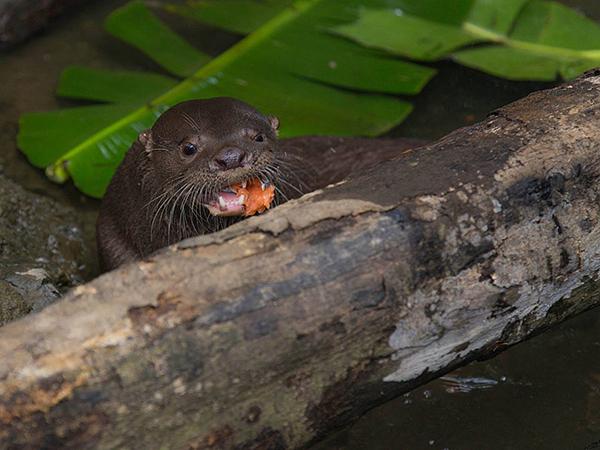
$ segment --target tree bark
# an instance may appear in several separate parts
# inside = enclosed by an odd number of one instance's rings
[[[46,310],[0,329],[0,447],[25,448],[192,448],[283,449],[303,446],[375,404],[478,357],[486,357],[549,326],[599,303],[600,237],[600,74],[599,70],[558,88],[534,94],[491,114],[484,122],[455,132],[428,147],[405,153],[354,179],[308,195],[220,232],[182,242],[144,261],[126,266],[77,288]]]
[[[0,49],[6,48],[22,41],[35,32],[41,29],[53,18],[78,3],[82,3],[90,0],[0,0]]]

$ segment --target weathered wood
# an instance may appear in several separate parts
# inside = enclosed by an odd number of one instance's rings
[[[69,9],[79,3],[83,3],[90,0],[0,0],[0,49],[8,47],[22,41],[30,35],[46,26],[50,20],[64,11]]]
[[[599,303],[600,218],[600,72],[594,72],[572,83],[525,98],[494,113],[483,123],[456,131],[433,145],[405,154],[353,180],[316,192],[216,234],[183,242],[143,262],[129,265],[75,289],[61,301],[38,314],[0,328],[0,446],[75,448],[195,448],[283,449],[300,447],[374,404],[468,361],[500,350],[551,324]]]

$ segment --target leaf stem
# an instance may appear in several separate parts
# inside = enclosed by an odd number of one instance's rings
[[[201,80],[206,78],[218,72],[231,63],[242,54],[251,49],[269,37],[277,30],[296,18],[323,0],[297,0],[291,5],[260,28],[212,60],[188,78],[183,81],[149,103],[133,111],[128,115],[99,131],[82,142],[72,149],[45,170],[48,176],[59,182],[65,182],[68,178],[68,172],[64,169],[68,167],[68,161],[86,147],[96,144],[126,126],[141,120],[151,111],[156,109],[165,104],[170,104],[170,100],[179,94],[184,93]]]
[[[198,82],[199,79],[205,79],[227,66],[242,54],[259,44],[270,36],[277,30],[296,18],[322,0],[298,0],[279,14],[235,45],[230,48],[204,66],[191,76],[161,96],[151,102],[151,106],[159,105],[168,101],[170,96],[175,95],[181,91],[185,92],[191,86]]]
[[[570,60],[580,60],[582,59],[600,62],[600,50],[578,50],[559,47],[555,47],[531,42],[516,40],[512,39],[506,35],[494,32],[469,22],[465,22],[462,26],[463,30],[475,37],[507,46],[516,49],[534,53],[541,56],[556,57],[557,55]]]

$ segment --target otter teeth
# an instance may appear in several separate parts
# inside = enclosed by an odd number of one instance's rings
[[[233,200],[227,201],[223,196],[219,195],[217,200],[219,208],[221,211],[225,211],[229,210],[230,206],[235,205],[243,205],[247,197],[243,194]]]
[[[247,186],[247,181],[243,181],[241,184],[241,186],[244,190]]]
[[[267,181],[261,181],[261,187],[262,191],[266,191],[264,190],[271,184]]]

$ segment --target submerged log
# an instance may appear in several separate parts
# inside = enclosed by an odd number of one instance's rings
[[[0,448],[194,448],[283,449],[303,446],[373,405],[473,359],[488,356],[548,326],[599,303],[600,237],[600,70],[555,89],[534,94],[491,114],[485,122],[456,131],[432,145],[404,154],[356,178],[306,196],[216,234],[189,240],[76,288],[60,302],[0,330]]]

